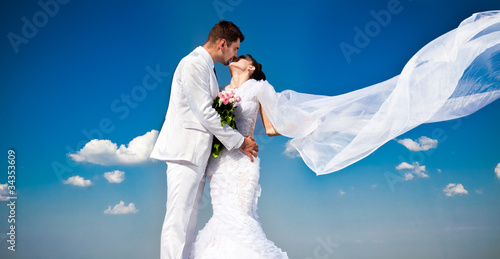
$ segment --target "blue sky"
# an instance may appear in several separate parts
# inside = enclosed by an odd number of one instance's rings
[[[45,7],[33,1],[2,2],[0,10],[1,56],[0,62],[1,150],[4,154],[3,166],[7,167],[7,151],[14,148],[16,154],[16,252],[9,251],[7,241],[9,207],[0,205],[0,258],[159,258],[160,231],[165,211],[166,193],[166,164],[138,159],[135,165],[125,151],[141,150],[151,139],[151,131],[160,129],[167,107],[172,75],[179,60],[205,41],[209,29],[222,18],[235,22],[246,36],[239,54],[251,53],[262,65],[268,79],[278,91],[290,89],[300,92],[328,95],[337,95],[380,82],[399,74],[405,63],[426,43],[454,28],[464,19],[476,12],[500,9],[499,1],[341,1],[149,1],[59,1],[41,0]],[[453,121],[423,125],[397,138],[417,141],[423,136],[431,138],[428,151],[412,151],[396,141],[391,141],[363,160],[333,174],[317,176],[307,168],[300,158],[290,158],[284,152],[287,138],[256,136],[260,146],[262,195],[259,202],[259,213],[266,235],[293,258],[497,258],[500,253],[497,243],[500,238],[500,181],[494,170],[500,162],[498,134],[500,103],[496,101],[472,115]],[[346,58],[339,45],[343,42],[353,44],[356,30],[375,20],[370,11],[378,12],[398,3],[399,10],[359,52]],[[77,162],[67,154],[73,154],[95,137],[97,146],[112,149],[124,145],[122,154],[93,162]],[[212,213],[206,191],[199,218],[199,227],[203,226]],[[230,81],[227,68],[218,63],[216,67],[221,87]],[[0,175],[0,184],[7,183],[7,172]],[[443,191],[449,184],[455,184],[449,195]],[[135,137],[137,145],[128,145]]]

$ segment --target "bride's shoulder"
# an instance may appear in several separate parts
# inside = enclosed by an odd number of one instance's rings
[[[261,80],[249,79],[239,88],[240,92],[240,93],[244,92],[251,95],[258,95],[259,93],[266,92],[268,88],[272,88],[275,89],[265,80]]]
[[[269,84],[267,80],[260,80],[250,79],[247,81],[248,85],[251,85],[259,87],[266,85],[270,85]]]
[[[263,83],[264,80],[260,80],[250,79],[244,83],[244,88],[248,89],[252,89],[252,91],[254,91],[262,87]]]

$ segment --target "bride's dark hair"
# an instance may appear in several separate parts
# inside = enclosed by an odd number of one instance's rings
[[[263,71],[262,70],[262,65],[255,60],[250,54],[244,54],[246,55],[242,55],[238,58],[243,58],[251,62],[252,64],[255,68],[254,72],[250,75],[250,79],[261,80],[266,80],[266,77]]]

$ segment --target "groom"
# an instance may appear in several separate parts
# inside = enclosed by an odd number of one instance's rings
[[[205,183],[205,170],[211,150],[213,136],[217,137],[228,150],[238,148],[253,160],[257,155],[258,147],[252,137],[244,137],[238,132],[227,125],[221,126],[220,117],[216,111],[211,106],[214,98],[218,95],[219,89],[214,67],[215,61],[227,65],[231,60],[237,57],[237,51],[244,37],[238,27],[229,21],[220,21],[212,28],[204,45],[197,48],[181,60],[174,73],[169,104],[165,120],[155,145],[151,154],[151,158],[167,162],[167,197],[166,212],[161,235],[161,259],[179,259],[188,257],[195,237],[195,230],[198,211]]]

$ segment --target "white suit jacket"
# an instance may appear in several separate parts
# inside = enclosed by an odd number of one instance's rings
[[[211,153],[213,134],[217,137],[227,149],[239,148],[245,139],[241,134],[227,125],[221,126],[220,117],[215,109],[211,107],[213,100],[219,93],[218,83],[214,71],[214,63],[208,52],[202,47],[198,47],[181,60],[174,74],[171,89],[171,93],[166,117],[150,157],[161,161],[174,162],[186,161],[198,166],[206,164]]]

